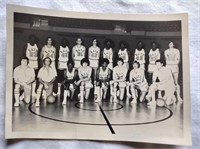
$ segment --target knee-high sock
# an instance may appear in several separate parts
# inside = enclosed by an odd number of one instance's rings
[[[84,87],[82,86],[80,86],[80,102],[83,102],[84,98]]]
[[[41,91],[37,91],[36,98],[36,106],[39,106],[40,102]]]
[[[35,80],[32,84],[32,96],[35,96],[36,92],[35,94],[36,84]]]
[[[176,92],[178,100],[182,100],[180,96],[180,85],[176,85]]]
[[[20,94],[18,93],[14,93],[15,98],[15,102],[14,106],[19,106],[19,98]]]
[[[136,99],[136,90],[133,88],[131,88],[132,98]]]
[[[100,97],[101,99],[100,94],[100,87],[99,86],[95,86],[94,94],[98,95],[97,96],[97,101],[100,101]]]
[[[60,95],[61,93],[61,83],[58,83],[58,89],[57,94]]]
[[[131,96],[129,90],[129,85],[127,85],[126,88],[126,93],[127,97],[130,97]]]
[[[68,94],[70,94],[68,92],[70,91],[68,90],[64,90],[64,98],[62,104],[66,104]]]

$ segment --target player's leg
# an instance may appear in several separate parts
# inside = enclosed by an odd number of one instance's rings
[[[102,84],[101,89],[101,97],[102,99],[106,99],[108,87],[107,88],[108,84],[107,82],[107,86],[104,84]]]
[[[117,89],[118,83],[116,81],[113,85],[113,100],[116,101],[117,101]]]
[[[14,105],[15,107],[19,106],[19,102],[20,92],[20,85],[19,84],[15,84],[14,93],[15,101]]]
[[[89,81],[85,82],[85,99],[88,100],[89,98],[91,88],[93,88],[93,86],[91,82],[92,81]]]
[[[123,100],[124,96],[125,88],[127,84],[126,82],[119,82],[119,86],[120,94],[119,96],[120,100]]]
[[[69,95],[69,88],[70,84],[69,83],[65,83],[64,91],[64,95],[62,103],[64,106],[66,104],[68,95]]]
[[[100,102],[101,98],[101,92],[100,94],[101,91],[100,86],[100,82],[96,82],[96,85],[94,87],[94,100],[95,98],[96,102]]]
[[[148,105],[149,105],[152,106],[150,105],[155,106],[156,105],[156,101],[155,97],[156,99],[155,94],[158,89],[157,85],[153,84],[150,86],[149,92],[150,90],[151,94],[150,92],[152,100],[149,102],[148,101]]]
[[[175,102],[173,99],[174,94],[176,90],[176,87],[173,85],[168,86],[170,85],[166,85],[165,93],[166,95],[166,105],[169,105]]]
[[[140,93],[139,101],[142,102],[143,102],[146,94],[148,90],[148,84],[146,84],[139,87],[139,88],[141,92]]]
[[[24,99],[25,103],[28,103],[26,104],[30,103],[31,97],[31,87],[32,85],[31,84],[25,87],[24,88]]]
[[[42,92],[43,86],[42,84],[39,84],[39,86],[36,92],[36,104],[35,105],[36,107],[40,106],[40,97]]]
[[[173,74],[176,87],[176,92],[178,101],[182,101],[182,99],[180,95],[180,85],[178,83],[178,78],[179,74],[180,73],[177,72],[173,73]],[[178,66],[177,65],[177,67],[178,67]]]
[[[129,89],[130,85],[129,87],[129,81],[127,81],[126,84],[126,94],[129,99],[131,96],[130,91],[130,87]]]
[[[47,97],[53,94],[53,86],[54,84],[53,83],[48,85],[48,89],[46,89],[46,93]]]
[[[132,99],[131,103],[137,103],[137,99],[136,95],[137,89],[136,91],[135,85],[131,85],[131,95]]]
[[[73,99],[76,87],[74,86],[76,85],[70,84],[69,91],[70,89],[70,91],[68,95],[69,95],[71,100]],[[71,93],[71,94],[70,95],[70,93]]]
[[[80,95],[79,93],[80,97],[80,101],[78,102],[83,102],[84,100],[84,94],[85,82],[81,82],[80,89]]]

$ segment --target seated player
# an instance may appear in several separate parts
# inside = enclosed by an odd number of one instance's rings
[[[29,59],[27,57],[23,57],[21,60],[21,62],[20,66],[16,67],[14,70],[14,80],[15,84],[14,93],[15,101],[14,105],[15,107],[19,106],[20,90],[24,90],[24,100],[26,103],[30,103],[31,97],[31,89],[32,83],[35,79],[35,76],[34,69],[29,66],[28,67]]]
[[[120,100],[123,100],[124,96],[124,92],[126,85],[126,76],[128,71],[126,67],[123,64],[123,60],[122,58],[118,58],[117,63],[117,67],[116,65],[113,69],[113,80],[111,81],[110,82],[111,95],[114,97],[114,101],[117,101],[117,87],[119,87],[119,96]]]
[[[166,105],[169,105],[175,102],[174,99],[175,86],[174,81],[171,70],[168,68],[164,66],[164,61],[162,60],[156,60],[156,65],[158,69],[153,73],[153,82],[149,89],[149,95],[148,93],[147,98],[151,97],[153,99],[147,104],[150,105],[156,105],[156,96],[155,94],[157,90],[164,91],[165,93],[163,99],[165,99],[166,103]]]
[[[85,96],[86,101],[89,97],[89,96],[91,88],[93,88],[91,77],[92,73],[92,68],[88,65],[90,64],[88,59],[84,58],[81,61],[81,67],[78,68],[78,71],[79,81],[77,81],[77,85],[80,85],[80,92],[79,96],[80,98],[80,102],[83,102]]]
[[[75,89],[77,88],[76,81],[76,80],[78,73],[76,69],[74,67],[74,62],[70,60],[67,63],[67,67],[64,72],[64,78],[65,78],[63,82],[64,86],[64,98],[62,104],[65,105],[67,100],[67,97],[70,97],[70,99],[73,99]]]
[[[108,67],[109,61],[108,59],[102,59],[101,65],[102,66],[97,69],[96,83],[95,90],[94,92],[97,97],[97,102],[98,102],[102,99],[106,99],[108,87],[109,86],[109,82],[111,78],[111,71]]]
[[[50,58],[49,57],[45,57],[47,58],[44,58],[43,62],[44,64],[42,68],[41,67],[38,74],[39,86],[37,90],[36,101],[36,105],[37,107],[40,106],[40,102],[39,100],[41,95],[42,89],[45,95],[45,99],[50,95],[52,95],[53,91],[53,85],[57,75],[56,69],[54,68],[52,68],[51,63],[52,62]]]
[[[130,84],[129,84],[131,87],[131,91],[132,97],[133,99],[131,103],[137,103],[137,100],[138,90],[140,90],[139,101],[142,102],[144,101],[144,98],[148,90],[148,84],[145,77],[144,70],[143,68],[140,68],[140,63],[136,61],[134,61],[133,64],[133,68],[130,73],[129,78],[129,80]]]

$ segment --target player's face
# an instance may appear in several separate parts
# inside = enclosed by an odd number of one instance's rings
[[[87,67],[88,65],[85,61],[82,65],[83,67]]]
[[[67,41],[65,40],[62,41],[62,46],[65,47],[67,46]]]
[[[26,67],[28,63],[27,59],[22,59],[21,61],[21,65],[24,67],[25,65]]]
[[[44,63],[46,66],[50,66],[50,59],[45,59]]]
[[[163,65],[163,64],[159,62],[156,62],[156,67],[157,65],[158,71]]]
[[[68,65],[68,69],[70,69],[70,71],[73,67],[72,63],[69,63]]]
[[[79,45],[83,44],[82,43],[82,40],[79,38],[78,38],[76,43]]]
[[[122,61],[118,60],[117,63],[118,66],[122,66],[123,62],[122,64]]]
[[[156,44],[154,42],[152,45],[153,50],[154,49],[156,49]]]
[[[142,49],[142,43],[140,41],[138,44],[138,48],[141,49]]]
[[[35,43],[35,39],[36,38],[32,37],[30,39],[30,44],[34,45],[33,44]]]
[[[93,40],[93,45],[96,46],[97,44],[97,40],[95,40],[97,39]]]
[[[47,39],[47,44],[50,45],[52,45],[52,39],[50,38]]]
[[[106,44],[109,48],[111,44],[109,40]]]
[[[137,63],[134,63],[133,66],[134,69],[137,69],[139,67]]]
[[[169,48],[173,48],[174,46],[173,42],[170,42],[169,44]]]
[[[105,62],[104,61],[102,65],[105,69],[106,68],[108,64]]]
[[[125,47],[124,43],[121,43],[120,48],[122,49],[126,48]]]

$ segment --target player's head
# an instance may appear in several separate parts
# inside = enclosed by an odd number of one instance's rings
[[[52,45],[53,44],[53,40],[52,37],[47,37],[47,43],[48,45]]]
[[[87,58],[83,58],[81,61],[81,66],[85,67],[90,65],[90,63],[88,59]]]
[[[92,41],[93,46],[98,46],[98,42],[96,38],[95,37]]]
[[[133,64],[133,68],[135,69],[140,68],[140,63],[138,61],[134,61]]]
[[[127,42],[123,40],[121,42],[120,40],[119,47],[122,49],[127,48]]]
[[[31,45],[35,44],[36,40],[35,34],[34,36],[32,33],[29,37],[29,40],[30,44],[33,44]]]
[[[174,44],[171,40],[168,44],[169,48],[173,48],[174,46]]]
[[[106,39],[104,43],[105,45],[106,46],[110,48],[111,47],[112,49],[113,45],[113,41],[110,39]]]
[[[140,40],[137,44],[138,48],[141,49],[143,48],[143,42],[141,41]]]
[[[63,47],[66,47],[68,44],[68,40],[66,38],[62,38],[61,43]]]
[[[165,66],[165,61],[161,59],[159,59],[155,61],[155,63],[158,69],[159,69],[164,66]]]
[[[67,67],[70,69],[74,67],[74,62],[71,60],[70,59],[67,63]]]
[[[81,38],[77,38],[76,43],[79,45],[83,44],[82,43],[82,39]]]
[[[122,58],[118,58],[117,61],[117,65],[119,66],[123,65],[124,62]]]
[[[29,59],[26,57],[22,57],[21,60],[21,66],[27,66],[29,62]]]
[[[47,57],[43,59],[43,64],[46,66],[50,66],[52,62],[52,60],[48,57]]]
[[[151,43],[152,49],[156,49],[157,47],[157,46],[156,42],[153,42]]]
[[[101,64],[103,67],[107,67],[109,63],[109,60],[105,58],[103,58],[101,62]]]

